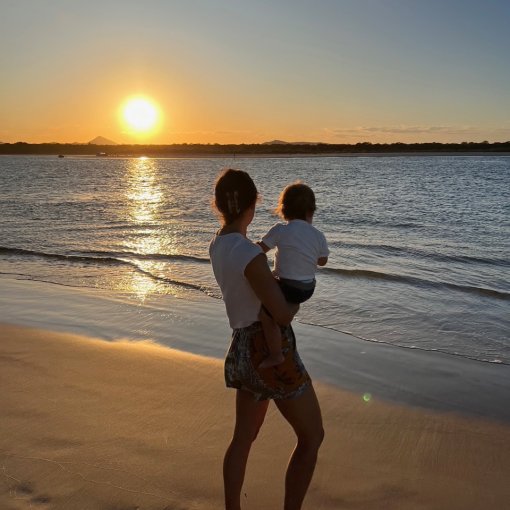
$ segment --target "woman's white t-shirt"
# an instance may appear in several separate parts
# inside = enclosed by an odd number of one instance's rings
[[[223,235],[215,235],[210,243],[209,250],[210,259],[215,277],[220,287],[228,316],[230,325],[233,329],[246,327],[257,321],[261,304],[244,274],[245,269],[249,262],[263,251],[259,246],[253,243],[240,233],[232,233]]]

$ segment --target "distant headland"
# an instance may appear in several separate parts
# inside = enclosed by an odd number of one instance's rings
[[[42,143],[32,144],[24,142],[8,143],[0,143],[0,155],[58,155],[126,157],[215,157],[298,156],[328,156],[409,154],[443,154],[510,153],[510,141],[500,142],[424,143],[378,143],[362,142],[354,144],[338,144],[303,142],[285,142],[277,140],[258,144],[200,144],[190,143],[158,145],[118,144],[102,137],[98,137],[88,143],[82,144]]]

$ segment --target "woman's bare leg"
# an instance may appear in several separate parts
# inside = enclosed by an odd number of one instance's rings
[[[269,401],[258,402],[253,399],[253,395],[249,392],[241,390],[237,390],[236,403],[236,421],[232,440],[226,452],[224,460],[223,468],[225,499],[225,506],[226,510],[240,510],[240,496],[245,474],[246,466],[251,446],[256,437],[265,417],[269,403]]]
[[[284,510],[300,510],[314,471],[317,459],[318,451],[324,437],[324,433],[320,408],[314,389],[311,385],[299,398],[285,400],[275,400],[276,405],[284,417],[294,429],[297,437],[297,444],[291,456],[287,470],[285,482],[285,497]]]

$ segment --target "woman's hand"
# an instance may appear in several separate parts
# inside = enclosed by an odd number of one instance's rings
[[[290,323],[299,308],[288,303],[285,298],[273,276],[269,268],[265,254],[261,253],[251,260],[246,267],[244,274],[255,293],[262,303],[269,311],[277,323],[281,325],[286,325]]]

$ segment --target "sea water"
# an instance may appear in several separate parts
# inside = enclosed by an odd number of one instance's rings
[[[314,188],[318,205],[313,224],[325,233],[331,252],[327,266],[318,270],[316,291],[311,300],[303,304],[296,320],[352,334],[362,341],[375,341],[410,348],[437,351],[488,362],[510,364],[510,247],[510,156],[404,156],[383,157],[237,158],[197,159],[9,157],[0,157],[0,274],[5,278],[27,279],[74,287],[90,287],[122,292],[140,304],[166,294],[210,300],[221,299],[208,259],[208,244],[219,223],[211,205],[214,182],[221,168],[232,167],[249,171],[262,196],[248,237],[258,241],[277,219],[272,212],[284,186],[299,179]]]

